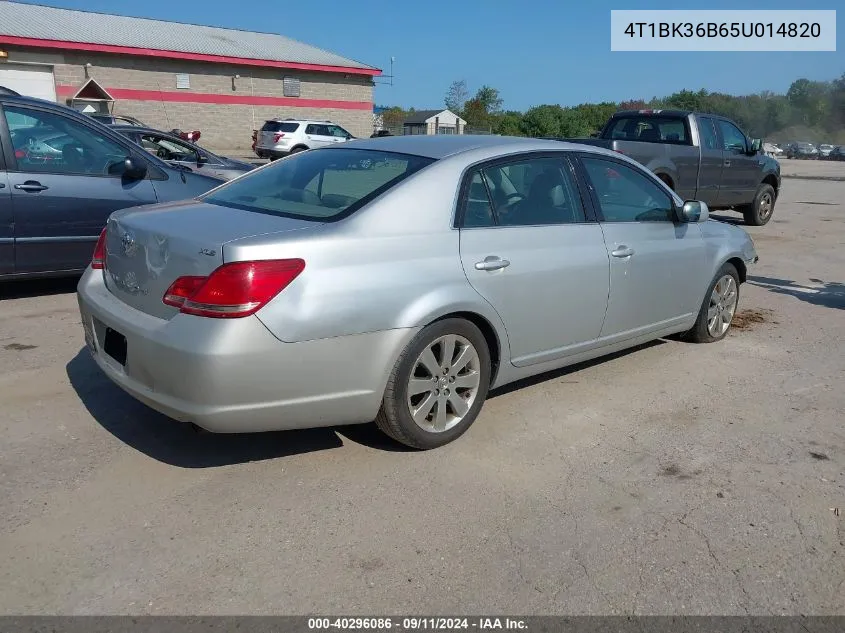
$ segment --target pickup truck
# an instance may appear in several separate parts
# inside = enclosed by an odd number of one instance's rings
[[[771,219],[781,184],[780,166],[777,160],[764,153],[761,139],[749,139],[734,122],[721,116],[673,110],[620,111],[613,115],[596,137],[587,139],[564,139],[571,142],[600,146],[624,154],[646,166],[683,199],[695,199],[705,202],[710,209],[734,210],[742,213],[747,225],[763,226]]]

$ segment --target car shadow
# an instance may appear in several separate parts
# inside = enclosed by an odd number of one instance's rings
[[[726,215],[715,213],[711,213],[710,216],[711,218],[720,222],[726,223],[738,226],[745,226],[745,221],[741,215]]]
[[[124,392],[104,375],[90,356],[84,347],[65,367],[71,385],[94,420],[115,437],[136,450],[160,462],[187,469],[215,467],[274,459],[301,454],[339,448],[344,445],[343,439],[382,451],[403,452],[408,449],[384,435],[372,424],[326,428],[243,434],[216,434],[203,431],[192,425],[175,421],[149,408]]]
[[[755,276],[749,276],[747,280],[750,284],[763,288],[775,293],[789,295],[811,304],[841,310],[845,309],[845,284],[837,282],[828,282],[817,279],[809,279],[817,286],[806,286],[793,281],[767,277]]]
[[[29,280],[19,280],[0,282],[0,301],[5,300],[74,293],[80,278],[80,274],[69,277],[46,278]]]
[[[654,340],[643,344],[556,370],[522,379],[490,391],[488,399],[502,396],[522,389],[566,376],[588,368],[650,348],[662,345],[671,340],[676,340],[676,336]]]

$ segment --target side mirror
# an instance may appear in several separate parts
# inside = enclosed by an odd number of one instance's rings
[[[207,163],[209,159],[208,158],[208,157],[202,154],[198,154],[197,161],[197,165],[200,166]]]
[[[753,155],[759,153],[762,147],[762,139],[756,138],[751,140],[749,153]]]
[[[123,176],[128,179],[135,180],[143,179],[147,173],[147,164],[143,161],[135,157],[127,156],[123,162]]]
[[[679,211],[680,221],[684,223],[697,223],[706,221],[709,217],[709,210],[707,204],[701,201],[695,200],[686,200]]]

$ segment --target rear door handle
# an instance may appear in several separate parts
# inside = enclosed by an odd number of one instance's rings
[[[724,166],[726,167],[730,167],[731,165],[731,161],[729,160],[725,160],[724,162]]]
[[[618,258],[625,258],[629,257],[633,255],[635,251],[631,248],[624,245],[621,245],[611,252],[611,255]]]
[[[28,192],[38,192],[43,191],[48,189],[48,187],[43,185],[36,181],[27,181],[22,184],[15,184],[14,187],[16,189]]]
[[[500,258],[496,256],[488,256],[482,261],[475,264],[475,269],[482,271],[493,271],[502,269],[507,267],[511,264],[508,260]]]

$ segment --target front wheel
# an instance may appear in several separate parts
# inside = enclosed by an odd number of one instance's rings
[[[684,338],[695,343],[710,343],[720,340],[726,336],[736,312],[738,303],[740,282],[738,272],[732,264],[726,263],[718,272],[708,288],[706,296],[702,304],[695,324],[692,329],[684,334]]]
[[[751,205],[743,210],[744,219],[746,224],[753,226],[762,226],[768,223],[773,214],[776,200],[776,196],[774,188],[771,185],[763,183],[759,188]]]
[[[463,319],[449,318],[431,324],[422,329],[403,351],[392,370],[376,422],[380,429],[395,440],[413,448],[430,449],[442,446],[456,439],[470,427],[480,412],[489,388],[491,372],[490,352],[486,340],[477,326]]]

